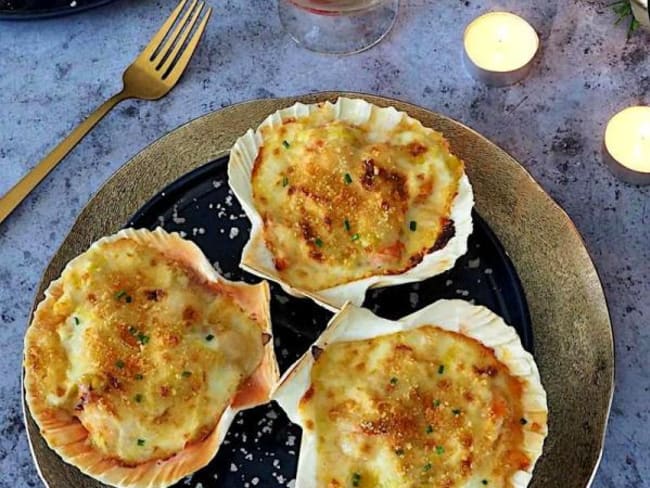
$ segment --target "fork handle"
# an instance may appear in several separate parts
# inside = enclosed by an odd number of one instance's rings
[[[0,199],[0,225],[7,217],[22,201],[47,175],[83,138],[114,106],[130,96],[123,90],[106,101],[84,120],[39,163]]]

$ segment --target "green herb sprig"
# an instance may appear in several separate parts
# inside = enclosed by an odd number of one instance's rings
[[[627,36],[629,40],[629,38],[633,32],[634,32],[638,29],[640,25],[636,18],[634,17],[630,0],[619,0],[609,5],[617,16],[617,20],[615,21],[615,25],[619,25],[623,21],[629,18],[629,24]]]

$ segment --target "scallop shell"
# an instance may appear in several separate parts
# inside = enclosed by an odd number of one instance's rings
[[[237,393],[231,404],[223,413],[214,430],[203,440],[185,447],[182,451],[167,459],[149,461],[132,467],[126,466],[113,459],[107,459],[86,441],[88,433],[76,417],[52,409],[42,397],[35,395],[37,378],[25,364],[24,380],[26,403],[46,442],[64,461],[77,467],[84,473],[106,484],[122,488],[164,488],[208,464],[216,454],[235,416],[239,411],[254,407],[268,402],[271,389],[277,384],[279,373],[271,338],[266,344],[262,361]],[[271,336],[271,325],[269,305],[270,295],[268,283],[264,282],[254,285],[230,281],[220,276],[195,244],[182,238],[176,233],[168,233],[160,228],[153,231],[142,229],[125,229],[112,236],[105,237],[92,244],[89,250],[95,250],[112,241],[127,238],[160,251],[172,258],[185,263],[200,276],[229,290],[241,307],[251,312],[263,333]],[[63,283],[61,277],[51,283],[45,292],[45,296],[36,309],[33,321],[27,331],[25,341],[25,355],[30,342],[30,336],[36,329],[33,325],[38,322],[41,312],[51,306],[56,296],[60,295]],[[68,263],[65,268],[70,269],[83,254]]]
[[[326,106],[330,109],[332,120],[340,120],[357,125],[371,123],[369,130],[381,133],[390,130],[406,117],[423,127],[421,123],[392,107],[380,108],[361,99],[339,98],[334,104],[327,102],[309,105],[299,103],[271,114],[261,124],[256,131],[250,129],[236,141],[231,151],[228,169],[229,183],[251,222],[250,237],[243,250],[240,266],[251,273],[279,283],[286,292],[296,297],[308,297],[332,311],[338,311],[347,300],[360,307],[369,288],[382,287],[421,281],[441,273],[453,267],[457,259],[467,252],[467,240],[472,231],[471,211],[474,203],[472,189],[466,174],[461,177],[457,194],[452,203],[450,218],[454,223],[456,233],[443,248],[425,255],[423,260],[416,266],[400,274],[373,276],[314,292],[293,287],[282,280],[275,268],[272,255],[264,243],[262,219],[254,206],[251,179],[254,163],[263,141],[260,129],[266,126],[277,127],[282,125],[284,119],[306,117],[318,107]]]
[[[312,488],[317,486],[316,480],[318,461],[316,449],[316,437],[313,429],[304,429],[299,411],[299,403],[311,385],[311,370],[314,363],[313,348],[327,349],[328,345],[340,342],[363,340],[413,329],[433,323],[441,329],[462,334],[478,341],[493,350],[497,359],[510,370],[510,374],[519,378],[523,384],[522,403],[525,417],[534,419],[543,429],[533,432],[530,424],[524,427],[524,450],[531,460],[529,469],[517,471],[511,479],[511,487],[516,488],[525,488],[530,482],[535,464],[542,452],[544,440],[547,434],[547,422],[548,410],[546,396],[536,364],[531,354],[525,351],[515,330],[500,317],[483,306],[476,306],[462,300],[440,300],[414,313],[395,321],[382,319],[366,309],[347,304],[332,319],[325,330],[308,351],[286,371],[272,395],[293,422],[303,427],[303,432],[298,463],[298,469],[295,488]]]

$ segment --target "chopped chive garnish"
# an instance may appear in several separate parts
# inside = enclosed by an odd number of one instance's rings
[[[120,359],[115,362],[115,366],[120,369],[124,368],[125,364],[123,360]]]
[[[399,449],[395,449],[395,454],[399,456],[402,456],[404,454],[404,450],[401,448],[397,448]]]
[[[142,394],[137,393],[134,397],[135,402],[139,403],[142,402],[143,397]]]
[[[398,378],[396,377],[392,377],[390,380],[391,385],[396,385],[398,382]]]
[[[74,318],[73,316],[73,318],[75,325],[79,325],[80,323],[80,322],[79,318],[75,316]]]
[[[210,334],[209,334],[205,336],[205,340],[208,341],[212,341],[214,339],[214,335]]]
[[[360,236],[358,233],[354,233],[356,234],[352,235],[351,240],[354,241],[359,240]]]
[[[428,463],[423,466],[423,471],[428,471],[432,468],[432,464],[430,463]]]
[[[143,380],[144,378],[145,377],[141,374],[139,373],[135,375],[135,379],[139,381]]]
[[[132,302],[132,298],[131,296],[127,294],[125,290],[119,290],[121,291],[117,292],[114,296],[116,300],[121,301],[123,298],[126,303],[130,303]]]
[[[438,374],[443,374],[445,369],[445,366],[444,365],[440,365],[438,369]]]
[[[344,182],[349,185],[350,184],[351,184],[353,180],[352,179],[351,175],[349,173],[345,173],[344,178]]]
[[[287,150],[290,146],[290,144],[287,140],[283,140],[282,144]]]
[[[434,407],[436,407],[440,406],[441,402],[439,399],[435,399],[433,403]]]
[[[433,429],[432,425],[428,425],[426,428],[426,432],[427,434],[431,434],[432,433],[434,429]]]
[[[149,342],[150,338],[150,337],[144,334],[140,333],[137,336],[139,342],[143,345],[147,344]]]
[[[282,180],[282,186],[284,187],[288,186],[289,181],[287,176],[284,176]]]
[[[145,444],[145,440],[143,439],[138,439],[137,441],[137,445],[140,446],[144,446]]]
[[[410,222],[409,227],[411,231],[416,231],[417,227],[417,222],[413,220],[411,221]]]
[[[355,472],[352,476],[352,484],[355,488],[356,487],[360,486],[361,478],[361,474]]]
[[[183,371],[182,373],[182,377],[186,378],[191,376],[192,374],[192,372],[190,371]]]
[[[346,231],[350,231],[350,224],[348,219],[346,218],[345,217],[344,223],[344,227]]]
[[[323,242],[320,238],[316,238],[314,242],[317,247],[321,247],[323,246]]]
[[[526,419],[522,417],[520,420],[520,424],[522,425],[526,425],[528,423],[527,419]]]
[[[454,416],[456,416],[460,415],[461,411],[461,409],[453,409],[452,412]]]
[[[438,445],[437,447],[436,445],[436,452],[438,455],[442,455],[445,451],[443,446]]]

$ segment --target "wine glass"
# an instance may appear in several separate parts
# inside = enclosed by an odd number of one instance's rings
[[[389,32],[395,21],[400,0],[278,0],[278,9],[281,22],[291,37],[300,45],[313,51],[332,54],[351,54],[365,50],[379,42]]]

